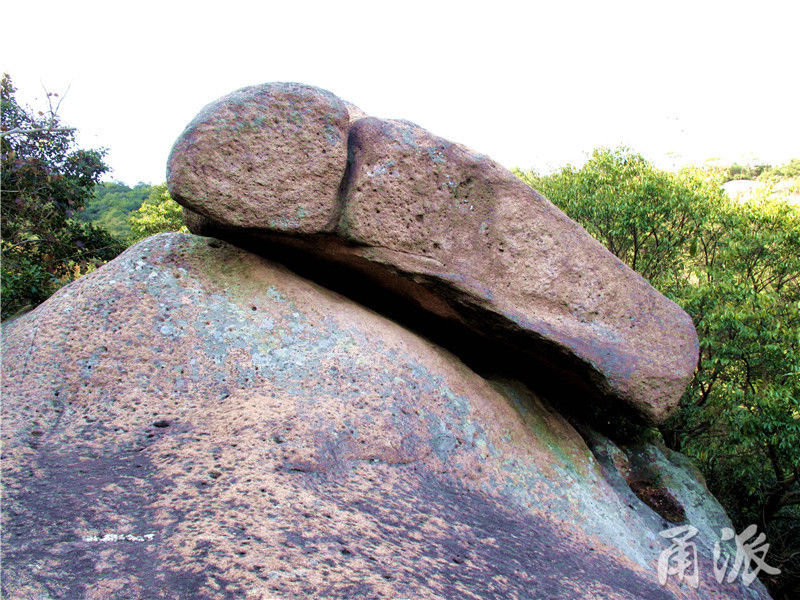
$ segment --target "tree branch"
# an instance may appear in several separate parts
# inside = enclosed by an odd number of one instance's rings
[[[0,131],[0,139],[11,135],[20,134],[24,134],[28,135],[30,134],[48,132],[46,133],[55,132],[60,132],[75,131],[75,128],[65,127],[55,127],[50,126],[46,127],[42,127],[29,129],[15,128],[3,131]]]

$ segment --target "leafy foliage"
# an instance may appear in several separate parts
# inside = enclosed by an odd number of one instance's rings
[[[690,455],[700,466],[711,488],[740,528],[756,522],[772,544],[770,562],[784,571],[779,578],[768,581],[776,598],[800,584],[800,211],[768,196],[768,190],[747,204],[729,201],[720,188],[727,175],[719,170],[685,169],[677,173],[660,172],[641,157],[624,150],[599,149],[582,168],[568,167],[548,176],[518,171],[518,176],[543,193],[629,265],[649,279],[657,289],[680,304],[692,316],[700,338],[701,353],[698,368],[676,414],[661,430],[669,446]]]
[[[800,177],[800,158],[793,158],[783,165],[773,166],[767,164],[749,165],[742,165],[735,163],[728,166],[714,167],[710,168],[722,176],[725,182],[733,180],[750,180],[773,181],[777,179],[784,178]]]
[[[121,182],[101,182],[94,187],[93,194],[87,199],[84,210],[80,213],[79,218],[85,222],[91,222],[105,229],[120,238],[127,239],[132,235],[129,220],[130,215],[138,209],[151,193],[153,186],[143,183],[130,187]]]
[[[768,169],[762,176],[766,178],[779,177],[787,178],[792,177],[800,177],[800,158],[793,158],[786,164]]]
[[[753,180],[757,179],[771,169],[770,165],[763,164],[755,165],[742,165],[735,163],[727,167],[723,167],[723,173],[726,180]]]
[[[121,242],[100,228],[77,220],[76,215],[80,211],[98,179],[108,169],[103,161],[104,151],[75,148],[75,130],[61,126],[56,109],[36,114],[19,105],[15,97],[15,89],[9,76],[5,74],[0,83],[0,98],[2,105],[0,148],[2,152],[2,180],[0,187],[2,202],[2,317],[6,318],[43,301],[60,286],[112,258],[122,250]]]
[[[165,183],[153,187],[148,197],[141,205],[137,211],[130,216],[130,225],[134,239],[139,240],[158,233],[176,231],[189,232],[183,222],[182,209],[170,196]]]

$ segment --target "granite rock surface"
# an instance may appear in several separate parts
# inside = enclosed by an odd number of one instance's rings
[[[697,364],[698,340],[689,315],[654,289],[546,199],[494,161],[463,146],[438,137],[410,122],[375,119],[328,93],[295,84],[268,84],[238,91],[204,109],[177,141],[169,160],[168,183],[173,197],[187,209],[187,223],[191,232],[223,238],[261,253],[275,244],[349,270],[444,320],[479,334],[494,344],[503,344],[572,390],[570,395],[650,423],[663,422],[674,410]],[[312,117],[298,118],[310,95],[315,102]]]
[[[33,311],[3,325],[2,432],[2,597],[118,600],[130,598],[257,599],[348,598],[758,599],[768,597],[760,585],[716,584],[708,550],[726,516],[690,470],[657,445],[626,449],[592,432],[581,434],[546,401],[516,381],[486,379],[464,365],[457,357],[399,325],[272,262],[218,240],[183,234],[162,234],[139,243],[107,265],[69,285]],[[670,545],[658,532],[674,525],[669,518],[697,525],[701,575],[698,588],[657,580],[658,557]],[[630,485],[652,467],[668,475],[645,495]],[[666,512],[652,498],[672,498]]]
[[[334,219],[341,176],[347,161],[347,135],[350,119],[348,107],[330,92],[304,84],[272,83],[238,90],[206,106],[185,129],[176,141],[168,161],[168,179],[172,196],[187,207],[225,225],[305,232],[314,232],[324,228]]]

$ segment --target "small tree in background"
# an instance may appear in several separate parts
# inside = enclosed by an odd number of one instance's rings
[[[179,231],[188,232],[183,220],[181,207],[170,197],[166,183],[154,187],[139,209],[130,216],[130,224],[133,237],[136,241],[158,233]]]
[[[0,82],[1,119],[0,148],[2,155],[2,179],[0,183],[0,195],[2,206],[2,317],[6,318],[38,304],[48,297],[59,287],[117,255],[123,248],[118,240],[100,228],[75,219],[100,176],[109,169],[103,161],[104,150],[85,150],[76,148],[74,129],[62,126],[55,108],[50,104],[48,112],[34,112],[19,105],[11,78],[5,74]],[[57,95],[47,94],[50,101]]]

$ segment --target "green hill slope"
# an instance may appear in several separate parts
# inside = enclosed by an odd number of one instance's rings
[[[144,183],[138,183],[132,188],[120,182],[102,182],[95,187],[93,196],[86,203],[85,209],[80,213],[79,218],[84,221],[93,223],[120,237],[127,238],[131,233],[128,217],[141,206],[154,187]]]

